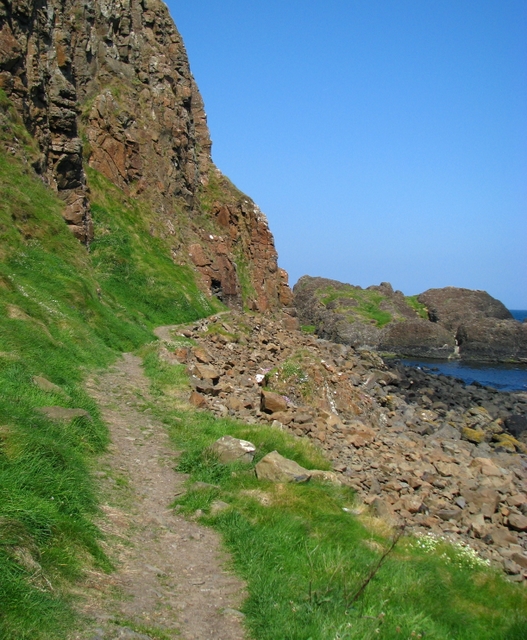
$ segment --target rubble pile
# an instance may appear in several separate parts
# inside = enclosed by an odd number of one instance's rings
[[[189,399],[194,406],[212,411],[219,416],[231,416],[250,424],[268,423],[304,438],[308,438],[325,451],[338,477],[356,490],[360,500],[371,507],[374,513],[394,523],[403,523],[413,533],[430,533],[470,545],[484,558],[500,565],[513,581],[527,580],[527,394],[523,392],[503,392],[475,385],[466,386],[457,380],[400,366],[387,365],[376,353],[326,341],[294,329],[291,315],[268,317],[234,313],[219,315],[175,331],[173,341],[163,348],[163,355],[169,362],[186,364],[193,390]]]

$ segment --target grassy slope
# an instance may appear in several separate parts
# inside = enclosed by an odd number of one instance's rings
[[[119,351],[131,350],[153,339],[151,328],[159,324],[187,321],[210,314],[215,310],[196,288],[191,271],[172,264],[168,248],[148,234],[148,215],[97,176],[92,176],[97,231],[91,254],[74,239],[61,218],[61,202],[31,173],[26,160],[35,150],[6,100],[0,95],[1,137],[6,141],[15,134],[22,145],[21,153],[13,155],[0,151],[0,637],[7,640],[59,638],[71,624],[72,616],[66,599],[61,594],[66,580],[74,579],[86,561],[110,568],[98,545],[99,533],[91,521],[97,509],[97,499],[88,469],[91,457],[104,449],[108,436],[95,405],[82,389],[85,370],[108,365]],[[49,404],[88,409],[93,419],[78,418],[68,423],[51,422],[35,409]],[[33,376],[43,376],[63,390],[46,393],[33,384]]]
[[[315,483],[304,485],[276,485],[257,481],[252,465],[220,465],[207,451],[207,446],[226,433],[252,442],[257,446],[256,462],[273,449],[309,468],[325,467],[327,463],[306,440],[295,439],[276,429],[260,425],[250,426],[228,419],[216,419],[206,412],[184,411],[173,402],[173,390],[185,383],[184,367],[169,366],[156,358],[154,345],[144,350],[145,366],[159,400],[152,408],[166,424],[175,444],[185,451],[181,459],[180,470],[191,474],[189,484],[199,480],[216,485],[218,489],[191,491],[177,501],[177,508],[190,515],[201,509],[201,521],[220,530],[233,555],[235,570],[247,580],[249,596],[244,605],[247,625],[257,640],[345,640],[426,638],[432,640],[517,640],[527,638],[527,599],[524,587],[508,583],[501,574],[488,567],[468,550],[430,539],[403,538],[359,598],[353,599],[390,541],[390,537],[380,523],[370,518],[353,516],[354,497],[350,489]],[[215,500],[226,502],[230,507],[214,516],[210,511]]]

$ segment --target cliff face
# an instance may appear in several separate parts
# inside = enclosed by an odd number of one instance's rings
[[[240,306],[243,298],[249,308],[263,311],[291,302],[286,273],[277,268],[277,256],[266,219],[252,201],[229,184],[210,160],[211,143],[202,100],[190,71],[184,44],[164,4],[158,0],[2,0],[0,7],[0,86],[15,106],[42,151],[33,166],[65,202],[63,217],[79,240],[89,244],[94,233],[90,210],[90,192],[85,170],[88,164],[129,195],[145,201],[157,214],[159,223],[152,232],[169,239],[173,259],[179,263],[191,262],[198,271],[203,287],[232,306]]]

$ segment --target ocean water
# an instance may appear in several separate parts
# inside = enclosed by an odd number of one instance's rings
[[[430,360],[400,359],[401,364],[408,366],[419,367],[428,373],[448,375],[463,380],[467,385],[475,382],[504,391],[516,390],[527,391],[527,365],[521,364],[516,365],[502,364],[496,364],[491,366],[487,363],[464,363],[460,361],[444,360]]]
[[[527,318],[527,310],[509,310],[515,319],[521,321],[522,323],[524,319]]]
[[[405,359],[399,362],[408,366],[420,367],[426,371],[435,374],[443,374],[463,380],[467,384],[477,382],[485,386],[489,386],[499,390],[518,390],[527,391],[527,364],[495,364],[491,366],[487,363],[464,363],[460,361],[444,360],[427,360]],[[527,310],[510,310],[515,319],[522,321],[527,317]]]

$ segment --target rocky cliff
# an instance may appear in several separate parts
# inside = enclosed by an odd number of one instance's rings
[[[152,231],[168,240],[174,262],[193,264],[204,290],[230,304],[263,311],[291,302],[286,273],[277,267],[277,253],[265,218],[253,201],[235,188],[211,162],[211,144],[203,103],[190,69],[184,45],[164,3],[155,0],[2,0],[0,7],[0,87],[21,115],[24,123],[38,143],[40,154],[32,160],[34,169],[64,200],[63,217],[75,235],[88,246],[94,235],[87,168],[96,170],[129,196],[144,202],[157,213],[158,223]]]

